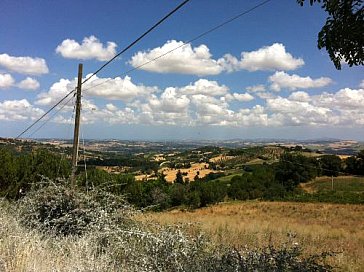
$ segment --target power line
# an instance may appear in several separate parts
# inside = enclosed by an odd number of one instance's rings
[[[129,70],[120,75],[125,75],[134,71],[148,64],[161,58],[186,45],[192,42],[197,40],[206,35],[247,14],[264,5],[272,0],[266,0],[251,8],[242,12],[235,16],[212,28],[187,41],[183,43],[179,46],[162,54],[151,60]],[[88,81],[119,56],[129,49],[138,42],[169,17],[183,6],[191,0],[185,0],[179,5],[165,16],[149,29],[138,38],[107,62],[103,65],[90,76],[83,81],[82,84],[86,83]],[[50,112],[67,98],[70,94],[76,90],[75,88],[53,106],[45,113],[32,124],[26,128],[23,132],[18,135],[15,139],[19,138],[48,114]],[[112,78],[86,89],[84,91],[91,89],[106,83],[112,79]]]
[[[174,48],[148,61],[130,69],[123,73],[117,75],[117,76],[121,76],[126,75],[134,71],[167,55],[181,48],[186,45],[195,41],[228,24],[249,13],[273,0],[266,0],[249,9],[241,12],[233,17],[232,17],[210,29],[202,33]],[[110,78],[98,84],[92,86],[88,88],[84,89],[84,91],[86,91],[104,84],[112,80],[114,78]]]
[[[256,5],[251,8],[240,13],[233,17],[214,27],[204,32],[192,39],[185,43],[190,43],[220,28],[228,24],[245,15],[266,4],[273,0],[266,0]]]
[[[64,152],[62,152],[60,160],[58,163],[57,177],[59,174],[59,173],[61,165],[62,160],[65,159],[66,155],[66,151]],[[68,126],[68,131],[67,135],[69,139],[71,135],[70,136],[71,130],[71,125],[73,124],[69,123]],[[75,106],[74,104],[72,113],[71,118],[71,120],[73,120],[75,112]],[[70,101],[75,97],[73,95],[70,100],[67,101],[65,105],[67,105],[69,102]]]
[[[55,108],[61,103],[77,89],[74,89],[70,92],[60,100],[46,112],[34,122],[19,134],[15,139],[18,139],[25,133],[35,125],[41,120]]]
[[[103,65],[90,76],[83,81],[82,84],[86,83],[88,81],[114,60],[133,46],[162,23],[169,17],[191,0],[185,0],[179,5],[166,15],[150,28],[140,36],[112,58]],[[18,135],[15,139],[18,139],[41,120],[49,113],[67,98],[70,94],[76,90],[76,88],[69,93],[65,96],[53,106],[50,109],[34,122]],[[40,129],[39,127],[38,130]]]
[[[30,134],[29,137],[31,137],[42,128],[52,119],[67,105],[68,105],[68,103],[75,97],[71,96],[70,99],[66,100],[68,101],[61,106],[63,107],[61,107],[51,116],[46,120],[44,121],[42,125],[38,127],[35,131]]]
[[[88,81],[94,76],[98,73],[104,68],[108,65],[114,60],[133,46],[148,34],[152,31],[159,25],[162,23],[169,17],[177,11],[182,7],[188,2],[191,0],[185,0],[179,5],[161,19],[150,28],[146,31],[140,36],[112,58],[103,65],[90,76],[83,81],[82,84],[86,83]]]

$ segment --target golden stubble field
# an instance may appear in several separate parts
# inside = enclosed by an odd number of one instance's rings
[[[166,167],[160,169],[159,172],[165,175],[165,177],[166,181],[171,183],[175,181],[178,170],[179,171],[186,174],[183,176],[185,182],[190,181],[194,181],[195,176],[198,175],[200,179],[211,173],[220,172],[218,171],[209,169],[209,164],[207,163],[193,163],[190,168],[181,168],[177,169]],[[151,175],[147,175],[143,174],[145,175],[139,175],[135,176],[135,179],[140,181],[142,180],[146,180],[157,179]]]
[[[336,256],[329,259],[330,264],[340,267],[339,271],[364,271],[364,205],[346,205],[311,203],[269,202],[250,201],[237,203],[225,203],[192,211],[184,211],[176,210],[165,212],[148,214],[148,219],[164,224],[185,223],[195,223],[190,225],[190,231],[202,230],[217,243],[239,247],[257,248],[266,246],[271,243],[275,245],[282,245],[286,243],[299,243],[307,254],[319,253],[325,251],[338,252]]]
[[[193,181],[195,176],[197,175],[201,178],[205,177],[208,174],[213,172],[217,172],[219,171],[215,171],[208,168],[209,165],[206,163],[193,163],[190,168],[170,169],[172,168],[163,168],[159,171],[165,174],[165,179],[169,182],[173,182],[176,178],[177,173],[179,170],[180,172],[188,174],[184,176],[184,181],[187,177],[189,181]]]

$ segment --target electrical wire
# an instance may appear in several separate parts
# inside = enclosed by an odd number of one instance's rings
[[[128,70],[127,71],[117,75],[115,76],[124,76],[134,71],[167,55],[203,37],[215,31],[245,15],[270,2],[271,0],[266,0],[258,4],[247,10],[245,10],[238,14],[233,17],[232,17],[210,29],[192,38],[178,46],[152,59]],[[114,79],[110,78],[98,84],[93,85],[88,88],[84,89],[84,92],[102,85]]]
[[[183,43],[179,46],[164,53],[151,60],[129,70],[119,75],[121,76],[128,74],[144,66],[165,56],[186,45],[201,38],[206,35],[226,25],[266,4],[273,0],[266,0],[251,8],[242,12],[235,16],[212,28]],[[82,84],[86,83],[88,81],[119,56],[129,49],[138,42],[169,17],[188,2],[191,0],[186,0],[165,16],[149,29],[133,42],[116,55],[111,59],[103,65],[90,76],[83,81]],[[75,88],[53,106],[45,113],[15,138],[18,139],[42,119],[50,112],[61,103],[72,93],[77,89]],[[97,84],[83,90],[86,91],[104,84],[114,79],[110,78],[111,79],[106,80],[101,83]]]
[[[140,36],[112,58],[108,61],[92,74],[83,81],[81,85],[85,83],[98,73],[108,65],[114,60],[133,46],[148,34],[154,30],[155,28],[161,24],[168,18],[190,1],[191,0],[185,0],[161,19],[145,32]],[[47,115],[55,108],[67,98],[70,94],[76,90],[76,88],[73,90],[65,96],[59,101],[40,117],[23,131],[14,139],[18,139]]]
[[[67,106],[70,101],[73,100],[74,96],[71,96],[69,100],[64,104],[51,116],[46,120],[44,121],[42,125],[38,127],[35,131],[30,134],[29,137],[31,137],[42,128],[52,119],[62,110],[63,110],[64,107]],[[71,119],[73,119],[72,117]]]
[[[19,134],[15,139],[18,139],[23,135],[35,125],[39,122],[54,109],[60,104],[76,90],[77,89],[74,89],[70,92],[60,100],[54,105],[46,112],[34,122]]]
[[[66,153],[62,151],[61,158],[58,165],[57,176],[59,176],[60,169],[62,160],[66,157]],[[71,135],[71,124],[68,125],[68,129],[67,132],[68,130],[67,136],[70,137]],[[73,120],[75,112],[75,106],[74,104],[71,118],[71,120]],[[75,97],[73,95],[72,98],[65,104],[68,104],[70,100],[71,100]]]
[[[191,0],[185,0],[156,23],[151,27],[135,40],[127,46],[121,51],[108,61],[92,74],[82,82],[82,84],[86,83],[88,81],[94,76],[97,74],[114,60],[133,46],[162,23],[181,8],[188,2]]]

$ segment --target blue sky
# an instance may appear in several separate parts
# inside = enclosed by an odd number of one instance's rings
[[[150,140],[179,139],[285,138],[305,139],[327,137],[363,140],[364,130],[364,67],[349,67],[344,63],[341,71],[336,70],[325,50],[317,50],[317,35],[325,21],[326,15],[318,5],[300,7],[295,0],[274,0],[215,31],[189,44],[182,44],[232,17],[256,5],[262,1],[212,0],[192,0],[154,31],[103,70],[83,86],[82,127],[81,135],[85,138],[145,139]],[[18,1],[2,0],[0,7],[0,137],[15,137],[67,93],[75,87],[78,63],[84,63],[84,77],[93,72],[181,2],[172,0],[117,1]],[[24,137],[47,137],[72,138],[73,101],[69,101],[58,114],[39,130],[30,130]],[[174,48],[173,52],[128,74],[128,70],[139,66]]]

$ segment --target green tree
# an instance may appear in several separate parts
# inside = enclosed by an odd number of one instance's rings
[[[13,154],[8,150],[2,148],[1,150],[0,148],[0,196],[7,196],[9,187],[16,183],[17,179],[17,162]]]
[[[350,66],[357,65],[364,65],[364,13],[363,0],[309,0],[312,6],[315,2],[322,3],[322,6],[328,14],[325,25],[322,28],[318,35],[318,49],[326,48],[327,51],[336,68],[340,70],[341,68],[341,62],[344,61]],[[296,0],[301,6],[304,4],[305,0]]]
[[[345,171],[347,173],[352,174],[356,174],[357,168],[357,160],[355,156],[352,156],[348,157],[345,161],[345,166],[346,164]]]
[[[180,170],[178,170],[176,174],[176,178],[174,182],[180,184],[184,184],[183,176]]]
[[[362,150],[356,155],[358,156],[353,156],[346,159],[345,162],[346,166],[345,171],[348,173],[356,175],[364,175],[364,150]]]
[[[322,173],[323,175],[332,176],[337,176],[341,173],[339,173],[341,170],[341,162],[342,164],[340,157],[339,157],[335,155],[325,155],[321,157],[320,158],[320,165],[322,169]]]
[[[0,194],[9,198],[18,198],[25,194],[32,186],[42,186],[41,183],[43,177],[54,180],[57,178],[67,178],[70,174],[71,169],[70,162],[61,156],[45,150],[38,150],[35,152],[28,154],[23,153],[16,156],[8,150],[2,149],[0,152]]]
[[[230,186],[228,189],[228,194],[229,198],[236,200],[245,200],[249,199],[249,195],[248,188],[249,186],[247,180],[247,176],[245,175],[241,175],[243,176],[235,176],[231,179]]]
[[[60,155],[51,152],[47,150],[43,149],[31,154],[29,158],[31,162],[32,171],[31,182],[37,182],[40,176],[44,176],[51,179],[62,178],[66,178],[70,176],[71,170],[71,165],[70,161]]]
[[[312,158],[308,158],[300,154],[285,153],[281,156],[280,161],[276,165],[275,179],[288,190],[293,190],[299,183],[303,183],[308,181],[316,177],[318,173],[317,172],[317,168],[316,161]]]
[[[187,200],[188,186],[183,185],[179,183],[173,183],[169,188],[169,195],[172,207],[173,206],[178,206],[184,204],[186,204]]]
[[[204,207],[210,204],[214,204],[223,201],[225,196],[227,196],[227,188],[226,184],[218,181],[205,182],[200,180],[201,181],[196,181],[191,184],[191,191],[196,191],[199,193],[200,201],[200,207]]]

